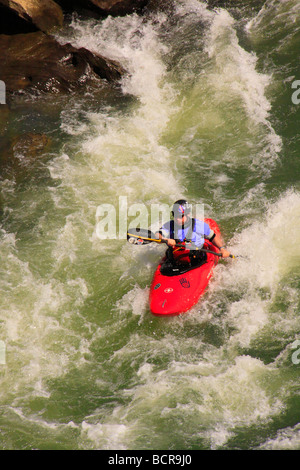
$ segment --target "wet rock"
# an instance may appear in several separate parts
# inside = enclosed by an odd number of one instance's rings
[[[2,32],[15,34],[17,32],[28,32],[36,30],[47,32],[56,27],[61,27],[63,24],[63,12],[60,6],[52,0],[0,0],[1,11],[0,9],[1,17],[0,27],[2,25]],[[19,29],[16,30],[15,20],[17,20]]]
[[[95,6],[102,10],[105,14],[117,16],[122,15],[130,14],[137,11],[141,11],[145,7],[149,0],[90,0]]]
[[[144,10],[145,13],[158,12],[156,11],[164,12],[169,15],[173,14],[175,12],[176,8],[176,0],[170,0],[167,2],[164,0],[149,0]]]
[[[27,34],[13,35],[0,35],[0,49],[2,57],[0,65],[0,78],[5,82],[7,94],[23,91],[28,89],[55,93],[72,91],[90,81],[101,78],[110,81],[119,80],[125,71],[119,64],[104,57],[93,53],[83,48],[77,49],[69,44],[61,45],[53,38],[41,32],[36,32]]]
[[[232,9],[236,9],[241,8],[241,9],[250,7],[258,10],[262,7],[265,2],[265,0],[256,0],[256,3],[251,0],[207,0],[208,7],[212,9],[219,8]]]
[[[50,137],[43,133],[30,132],[16,135],[7,139],[0,139],[0,171],[3,179],[13,180],[17,184],[21,183],[28,178],[32,177],[32,169],[35,162],[37,161],[41,162],[42,160],[47,161],[53,143]],[[1,198],[0,200],[0,219],[1,217]]]
[[[0,136],[4,136],[7,131],[7,127],[9,116],[10,111],[8,105],[6,104],[1,104],[0,107]]]
[[[26,33],[31,32],[39,30],[33,23],[17,15],[17,13],[0,3],[0,34],[11,34]]]
[[[13,138],[11,145],[13,150],[14,156],[20,160],[25,159],[27,160],[36,158],[38,156],[49,149],[51,143],[51,139],[47,135],[43,134],[29,133]]]
[[[71,12],[76,11],[79,9],[89,10],[94,13],[100,16],[105,16],[109,15],[116,16],[121,16],[134,13],[132,12],[139,12],[148,4],[149,0],[56,0],[63,9],[65,11]]]

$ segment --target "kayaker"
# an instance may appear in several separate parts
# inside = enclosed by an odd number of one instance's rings
[[[184,199],[180,199],[175,202],[172,209],[173,220],[169,221],[162,226],[156,234],[156,237],[166,240],[169,248],[166,253],[168,259],[170,263],[196,265],[200,265],[206,262],[207,256],[205,252],[199,251],[199,248],[202,248],[206,239],[219,249],[223,258],[229,257],[230,253],[226,248],[221,237],[212,230],[207,223],[191,217],[191,205]],[[174,246],[183,243],[182,247]]]

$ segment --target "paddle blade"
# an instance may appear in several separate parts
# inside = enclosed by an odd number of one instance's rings
[[[127,239],[129,243],[141,245],[148,244],[154,241],[155,239],[155,234],[151,231],[147,229],[137,228],[129,228],[127,234]]]

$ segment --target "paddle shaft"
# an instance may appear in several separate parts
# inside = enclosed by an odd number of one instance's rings
[[[127,233],[128,238],[133,237],[142,240],[149,241],[147,242],[163,243],[167,244],[168,243],[167,240],[161,239],[152,238],[144,237],[140,235]],[[218,253],[212,250],[207,249],[203,248],[196,248],[197,251],[201,251],[203,252],[212,254],[219,257],[222,257],[222,254],[220,252]],[[183,245],[181,244],[176,244],[172,246],[179,247],[183,247]],[[233,255],[228,255],[232,258],[235,258],[235,256]]]

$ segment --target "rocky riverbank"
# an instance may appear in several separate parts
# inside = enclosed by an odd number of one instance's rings
[[[92,16],[101,19],[109,15],[123,15],[141,11],[148,4],[149,0],[48,0],[0,0],[0,52],[1,56],[0,73],[0,80],[5,83],[8,102],[13,95],[22,93],[26,90],[45,93],[57,93],[74,91],[88,83],[104,80],[111,82],[118,81],[126,71],[117,63],[101,55],[95,54],[83,48],[77,49],[69,44],[59,44],[52,34],[64,27],[67,15],[75,12],[84,16]]]
[[[101,20],[109,15],[117,16],[135,13],[142,14],[158,9],[168,11],[176,4],[176,0],[26,0],[0,0],[0,80],[5,83],[7,103],[15,95],[26,91],[48,93],[66,93],[83,87],[88,83],[96,83],[104,80],[113,83],[119,80],[126,72],[119,64],[102,55],[98,55],[82,48],[77,50],[69,44],[59,44],[54,37],[55,32],[64,28],[70,19],[70,15],[75,13],[83,18],[92,17]],[[217,7],[224,3],[231,3],[224,0],[207,0],[209,7]]]
[[[158,4],[160,0],[4,0],[0,0],[0,166],[0,178],[12,177],[16,181],[24,180],[35,159],[46,156],[56,142],[47,130],[47,122],[55,120],[63,108],[70,95],[74,96],[87,90],[94,90],[98,103],[114,89],[116,94],[120,93],[118,83],[126,72],[122,66],[109,58],[82,48],[77,48],[68,43],[64,44],[56,40],[56,33],[65,30],[74,12],[81,18],[95,18],[101,21],[110,14],[115,16],[136,13],[140,14],[146,6]]]
[[[63,31],[68,25],[73,14],[81,18],[92,18],[101,21],[109,15],[118,16],[132,14],[146,15],[154,11],[161,10],[170,15],[178,0],[12,0],[0,0],[0,134],[0,165],[2,169],[8,165],[14,167],[20,175],[28,163],[51,148],[52,136],[46,135],[47,130],[45,125],[39,129],[24,122],[24,117],[30,108],[30,114],[42,116],[41,120],[45,123],[56,119],[70,94],[84,93],[87,88],[96,94],[98,104],[110,94],[120,97],[120,87],[116,86],[122,77],[127,73],[121,65],[108,57],[83,48],[77,48],[68,43],[63,44],[56,39],[57,33]],[[212,7],[219,3],[217,0],[208,0]],[[26,104],[22,108],[24,100]],[[54,102],[52,96],[56,97]]]

